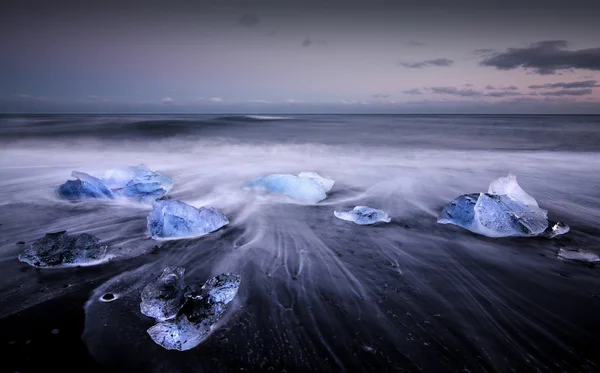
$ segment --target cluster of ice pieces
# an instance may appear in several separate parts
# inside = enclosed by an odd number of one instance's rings
[[[353,210],[346,212],[334,211],[334,215],[338,218],[342,220],[351,221],[359,225],[367,225],[374,224],[378,222],[390,222],[391,219],[387,213],[381,210],[376,209],[366,206],[356,206]]]
[[[282,194],[296,200],[316,203],[324,200],[327,196],[327,192],[331,190],[335,182],[331,180],[322,177],[314,172],[302,172],[298,175],[284,174],[273,174],[256,178],[245,185],[246,189],[264,192],[270,194]]]
[[[506,177],[502,177],[491,182],[487,193],[476,193],[459,196],[444,207],[438,219],[438,223],[445,224],[454,224],[475,233],[490,237],[497,237],[520,236],[525,237],[542,235],[550,237],[565,233],[570,229],[563,223],[557,223],[548,231],[547,211],[540,208],[536,200],[522,189],[517,182],[515,175],[510,174]]]
[[[173,186],[173,180],[160,172],[151,170],[143,164],[106,171],[103,178],[99,179],[83,172],[73,171],[71,175],[78,180],[69,180],[55,189],[59,197],[70,200],[93,199],[110,199],[123,198],[141,203],[150,203],[164,196]]]
[[[85,233],[75,237],[68,236],[64,230],[63,232],[49,233],[42,238],[34,242],[19,255],[18,259],[32,266],[42,268],[67,266],[92,264],[105,258],[108,246],[101,243],[97,237]]]
[[[206,281],[199,290],[186,286],[183,277],[185,270],[181,267],[167,267],[159,277],[145,287],[141,294],[142,301],[139,308],[143,314],[156,319],[157,323],[151,327],[147,331],[153,341],[166,349],[184,351],[195,347],[202,342],[210,335],[212,326],[223,316],[226,306],[237,294],[241,280],[239,275],[229,274],[222,274]]]

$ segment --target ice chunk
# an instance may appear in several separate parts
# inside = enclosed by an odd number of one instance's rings
[[[75,237],[68,236],[65,231],[54,233],[48,233],[42,238],[33,243],[19,255],[18,259],[35,267],[54,267],[74,265],[86,265],[104,259],[108,246],[101,243],[97,237],[85,233]]]
[[[151,203],[165,195],[172,187],[174,183],[172,179],[158,171],[153,171],[143,164],[136,166],[110,170],[105,172],[103,180],[108,186],[116,190],[117,195],[142,203]]]
[[[141,294],[140,310],[144,315],[158,319],[163,320],[175,317],[186,301],[186,288],[183,277],[185,269],[181,267],[166,267],[158,278],[146,285]]]
[[[501,177],[491,182],[489,186],[488,193],[498,195],[506,195],[528,206],[533,206],[538,207],[538,204],[536,200],[522,189],[517,182],[516,175],[510,174],[506,177]]]
[[[152,211],[147,218],[147,228],[151,237],[155,239],[185,238],[203,235],[214,231],[230,223],[227,217],[214,207],[204,206],[198,209],[192,206],[177,200],[161,200],[154,203]]]
[[[114,199],[115,197],[113,193],[103,181],[83,172],[73,171],[72,176],[78,179],[76,180],[69,180],[57,188],[56,192],[59,197],[70,200],[76,200],[92,198],[103,199]]]
[[[568,250],[560,248],[558,254],[558,256],[564,259],[587,262],[590,263],[600,262],[600,257],[599,255],[589,251],[579,250],[580,249]]]
[[[176,318],[158,323],[148,329],[148,333],[154,342],[166,349],[184,351],[193,348],[205,340],[210,334],[213,325],[220,320],[225,311],[226,304],[230,302],[236,295],[240,284],[240,275],[223,274],[209,280],[202,286],[200,294],[190,294],[187,302],[179,312]]]
[[[326,190],[322,183],[313,178],[303,177],[287,174],[273,174],[266,176],[257,178],[246,184],[245,187],[252,190],[262,191],[273,194],[284,194],[291,198],[302,201],[317,202],[324,200],[326,197]]]
[[[373,224],[379,222],[390,222],[391,218],[384,211],[375,209],[367,206],[356,206],[353,210],[346,212],[342,212],[334,211],[334,215],[338,218],[343,220],[350,221],[360,225],[364,225]]]
[[[506,195],[496,195],[482,193],[463,195],[448,203],[443,209],[438,219],[439,224],[454,224],[470,231],[490,237],[525,236],[535,236],[544,232],[548,225],[546,211],[534,206],[528,206]]]
[[[548,238],[553,238],[557,236],[565,234],[569,232],[570,228],[567,224],[561,222],[557,222],[554,224],[545,231],[543,235]]]
[[[326,192],[330,191],[333,187],[335,183],[335,181],[330,179],[327,179],[321,176],[315,172],[302,172],[298,174],[298,177],[303,178],[309,178],[314,180],[320,183],[324,188]]]
[[[534,206],[527,206],[517,200],[505,195],[494,195],[481,193],[475,207],[474,207],[478,233],[491,237],[522,236],[536,236],[544,232],[548,225],[546,211]]]

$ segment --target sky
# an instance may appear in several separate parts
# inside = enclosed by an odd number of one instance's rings
[[[157,1],[119,0],[90,1],[4,0],[0,6],[0,113],[366,113],[600,113],[600,0],[502,0],[364,0],[285,0],[271,1],[233,0]]]

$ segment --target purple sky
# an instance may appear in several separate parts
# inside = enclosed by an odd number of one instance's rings
[[[243,112],[287,112],[492,113],[600,113],[600,21],[600,4],[597,0],[545,1],[459,1],[257,1],[80,1],[9,1],[0,4],[0,112],[169,112],[192,113]]]

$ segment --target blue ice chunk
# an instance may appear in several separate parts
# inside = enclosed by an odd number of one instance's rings
[[[18,259],[32,266],[42,268],[67,266],[78,265],[88,265],[96,263],[105,259],[108,246],[104,244],[96,237],[92,235],[84,233],[76,237],[67,235],[65,230],[61,232],[49,233],[42,238],[34,242],[19,255]]]
[[[289,174],[272,174],[262,177],[256,178],[245,185],[245,188],[258,191],[262,191],[271,194],[283,194],[293,199],[315,203],[323,200],[327,197],[325,187],[318,181],[313,178],[301,177]]]
[[[185,238],[200,236],[214,231],[230,223],[227,217],[215,208],[208,206],[203,206],[198,209],[192,206],[177,200],[161,200],[155,202],[152,211],[147,218],[147,228],[151,237],[155,239]]]
[[[548,223],[545,210],[532,206],[528,206],[506,195],[497,195],[485,193],[462,195],[449,203],[444,207],[438,219],[439,224],[454,224],[475,233],[491,237],[526,236],[536,236],[541,234],[548,228]]]
[[[113,193],[103,181],[83,172],[73,171],[72,176],[78,179],[76,180],[69,180],[54,190],[60,198],[71,200],[77,200],[94,198],[99,199],[114,199],[115,197]]]
[[[164,320],[175,317],[186,301],[186,293],[187,289],[183,278],[185,270],[183,267],[166,267],[158,278],[146,285],[141,294],[140,310],[145,315],[157,319]]]
[[[353,210],[346,212],[342,212],[334,211],[334,214],[337,218],[348,221],[351,221],[359,225],[366,225],[373,224],[379,222],[390,222],[391,220],[388,214],[381,210],[376,209],[366,206],[356,206]]]
[[[133,200],[142,203],[151,203],[165,195],[172,187],[174,183],[172,179],[160,172],[151,170],[144,164],[105,171],[103,180],[108,186],[116,190],[118,196]]]
[[[194,348],[208,337],[213,329],[213,325],[219,321],[224,314],[227,304],[232,301],[238,291],[241,279],[239,275],[227,273],[211,278],[202,286],[200,294],[189,294],[187,302],[174,319],[160,322],[151,327],[147,331],[153,341],[166,349],[184,351]]]
[[[325,178],[321,176],[315,172],[302,172],[298,174],[298,177],[303,178],[309,178],[314,180],[320,183],[324,188],[326,192],[329,192],[333,187],[335,183],[335,181],[330,179]]]

